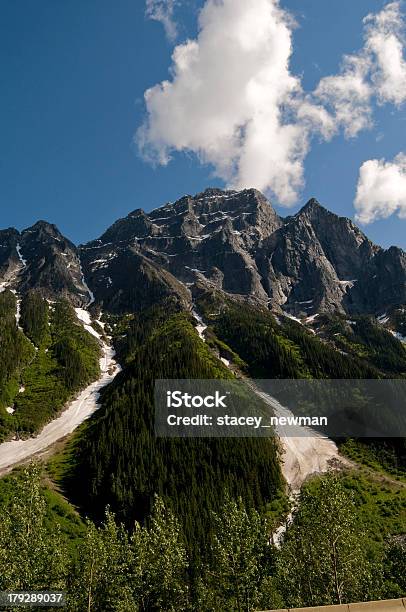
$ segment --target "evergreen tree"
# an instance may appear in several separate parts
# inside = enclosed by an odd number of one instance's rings
[[[136,337],[140,344],[122,373],[103,393],[101,407],[76,438],[73,465],[63,484],[71,499],[94,520],[100,520],[100,513],[107,504],[130,530],[136,520],[142,524],[150,514],[155,494],[171,502],[171,508],[181,523],[193,571],[197,570],[207,547],[213,511],[219,511],[223,502],[223,493],[226,488],[234,498],[242,497],[246,506],[262,510],[282,487],[277,444],[274,438],[203,439],[199,438],[181,439],[160,438],[155,435],[154,422],[154,388],[156,379],[211,379],[231,377],[229,370],[215,358],[204,342],[200,340],[187,315],[176,313],[172,315],[155,310],[151,313],[144,313],[133,320],[122,341],[133,346],[132,337]],[[166,314],[166,321],[162,325],[162,317]]]
[[[49,309],[47,301],[41,297],[40,292],[32,290],[28,292],[23,298],[21,304],[21,317],[20,321],[25,333],[35,346],[39,347],[49,342]]]

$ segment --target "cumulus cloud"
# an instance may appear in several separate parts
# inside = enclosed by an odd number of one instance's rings
[[[404,24],[400,1],[388,3],[378,14],[370,14],[364,19],[365,33],[364,47],[356,54],[344,56],[341,70],[338,75],[326,77],[321,80],[313,95],[334,113],[336,129],[342,128],[347,137],[355,137],[360,131],[372,126],[372,101],[375,96],[381,104],[388,102],[398,105],[406,100],[406,62],[403,57],[404,41],[402,36]]]
[[[281,9],[276,0],[207,0],[199,16],[199,33],[197,38],[176,47],[173,54],[172,80],[165,81],[148,90],[145,94],[148,118],[137,134],[138,144],[145,155],[161,164],[167,164],[173,151],[194,151],[203,162],[212,164],[218,174],[230,185],[236,187],[254,186],[275,193],[281,203],[289,205],[294,202],[303,183],[303,161],[309,146],[309,125],[314,126],[324,119],[323,110],[314,108],[311,102],[307,102],[300,121],[296,121],[298,100],[302,96],[301,81],[290,72],[289,62],[292,51],[292,23],[287,13]]]
[[[167,37],[170,41],[174,41],[177,36],[177,25],[174,19],[174,13],[177,0],[146,0],[146,14],[147,18],[160,22],[163,26]]]
[[[369,15],[363,20],[367,27],[366,46],[366,52],[372,56],[371,69],[371,78],[380,103],[390,102],[399,105],[406,100],[406,62],[403,55],[404,43],[403,33],[404,25],[400,1],[389,3],[380,13]]]
[[[372,126],[372,115],[371,100],[373,89],[367,78],[370,68],[370,59],[365,53],[358,55],[350,55],[344,57],[342,69],[340,74],[322,78],[313,95],[328,107],[333,114],[335,130],[343,129],[346,137],[354,137],[362,130]]]
[[[374,159],[364,162],[360,169],[355,205],[357,212],[356,218],[359,222],[367,224],[381,218],[387,218],[396,212],[401,219],[406,219],[406,154],[400,153],[390,163],[383,160]]]
[[[294,24],[288,13],[280,7],[279,0],[207,0],[200,12],[197,37],[175,47],[172,58],[171,78],[145,91],[147,117],[135,136],[141,153],[152,162],[166,165],[175,151],[194,152],[202,163],[211,164],[217,175],[234,188],[254,187],[275,195],[280,203],[288,206],[296,202],[304,181],[304,163],[314,135],[327,140],[342,130],[347,137],[352,137],[372,125],[372,102],[374,95],[382,102],[401,103],[404,99],[405,80],[401,81],[404,68],[400,2],[391,2],[377,15],[369,15],[365,20],[365,43],[361,52],[344,57],[340,74],[322,78],[314,92],[304,93],[300,78],[292,73],[290,65]],[[169,3],[147,0],[157,6]]]

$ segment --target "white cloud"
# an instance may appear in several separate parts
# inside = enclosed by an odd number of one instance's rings
[[[404,24],[400,1],[396,1],[387,5],[384,10],[375,15],[369,15],[363,20],[367,27],[366,50],[375,60],[372,64],[372,80],[380,103],[390,102],[398,105],[406,101],[406,62],[403,55],[404,42],[403,35]]]
[[[323,78],[316,89],[315,96],[334,113],[337,129],[341,127],[347,137],[355,137],[360,131],[372,126],[372,101],[375,96],[381,104],[388,102],[398,105],[406,100],[406,63],[403,56],[404,43],[402,35],[404,24],[400,1],[388,3],[378,14],[370,14],[364,19],[365,31],[365,46],[356,54],[345,56],[340,74]]]
[[[255,187],[275,195],[280,203],[288,206],[296,202],[304,181],[304,162],[314,135],[328,140],[342,129],[347,137],[353,137],[373,124],[372,102],[375,95],[380,102],[400,103],[404,98],[403,60],[402,19],[399,2],[392,2],[376,15],[369,15],[365,20],[365,43],[361,52],[344,57],[340,74],[323,78],[314,92],[307,94],[303,91],[300,78],[292,74],[290,67],[293,25],[290,15],[280,7],[279,0],[207,0],[199,16],[199,32],[197,38],[175,47],[172,58],[171,78],[145,91],[147,117],[135,136],[140,150],[149,161],[164,165],[169,162],[173,153],[180,151],[196,153],[202,163],[209,163],[229,187]],[[147,0],[152,4],[160,6],[162,2]]]
[[[146,14],[147,18],[160,22],[164,27],[167,38],[171,41],[175,40],[177,36],[177,25],[174,19],[174,10],[178,0],[146,0]]]
[[[381,218],[386,218],[395,213],[401,218],[406,218],[406,157],[405,153],[399,153],[391,163],[384,160],[373,159],[364,162],[360,169],[355,205],[357,212],[356,218],[359,222],[367,224]]]
[[[167,164],[173,151],[194,151],[202,162],[212,164],[217,172],[229,185],[237,187],[253,186],[274,192],[281,203],[288,205],[294,202],[303,183],[303,162],[309,146],[309,129],[322,121],[321,130],[326,130],[327,117],[323,109],[313,108],[312,101],[307,101],[300,121],[296,119],[298,106],[303,95],[300,80],[289,72],[289,63],[292,50],[292,24],[287,13],[280,8],[277,0],[207,0],[199,17],[199,33],[197,39],[175,47],[173,55],[172,80],[163,82],[148,90],[145,95],[148,117],[136,137],[143,153],[161,164]]]
[[[372,111],[371,106],[372,86],[367,82],[367,77],[370,67],[370,59],[364,53],[344,57],[341,74],[322,78],[313,95],[331,110],[335,119],[335,129],[343,128],[346,137],[355,137],[360,131],[372,126]]]

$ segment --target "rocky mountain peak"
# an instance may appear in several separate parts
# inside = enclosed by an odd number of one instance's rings
[[[317,214],[323,211],[329,212],[320,203],[316,198],[312,198],[308,200],[308,201],[301,209],[298,214],[298,215],[303,214],[307,214],[311,215],[315,213]]]
[[[34,250],[44,248],[46,244],[57,253],[66,249],[74,252],[76,249],[75,245],[60,232],[56,225],[47,222],[43,220],[39,220],[35,224],[21,232],[21,239],[20,237],[21,248],[25,250]]]
[[[4,229],[0,230],[0,241],[7,241],[14,238],[18,238],[20,234],[18,230],[12,227],[11,227]]]
[[[110,304],[118,304],[116,293],[122,291],[121,309],[129,290],[127,280],[121,280],[117,270],[131,269],[133,276],[148,291],[151,277],[166,291],[169,284],[181,300],[185,297],[178,284],[192,291],[197,283],[266,302],[272,308],[299,314],[312,314],[324,311],[373,311],[383,299],[383,295],[376,301],[365,287],[386,271],[385,287],[398,287],[388,292],[391,302],[402,299],[404,278],[402,258],[390,250],[386,252],[371,243],[351,220],[335,215],[313,198],[295,215],[283,220],[278,216],[265,196],[255,189],[225,190],[211,187],[193,196],[188,195],[146,213],[139,209],[114,224],[99,240],[84,246],[81,251],[85,273],[96,298]],[[170,275],[163,278],[155,273],[159,269]],[[140,273],[140,261],[144,271],[150,268],[149,274]]]
[[[322,227],[322,224],[327,224],[331,227],[341,226],[351,233],[358,236],[361,241],[368,240],[361,230],[355,225],[351,219],[337,215],[325,207],[315,198],[311,198],[299,211],[293,218],[298,219],[306,219],[312,222],[316,226]],[[287,219],[291,220],[292,216]]]
[[[0,231],[0,244],[4,245],[0,249],[0,286],[8,287],[20,294],[34,288],[38,290],[46,297],[52,299],[65,297],[77,305],[86,305],[89,301],[89,292],[83,280],[79,253],[75,245],[65,237],[61,233],[56,226],[41,219],[30,227],[25,229],[21,233],[13,229]]]
[[[202,192],[196,195],[195,198],[210,197],[221,196],[225,194],[237,193],[233,190],[224,190],[220,188],[212,187],[208,187]]]
[[[117,311],[132,311],[153,303],[159,297],[169,297],[184,303],[191,303],[193,292],[204,286],[248,299],[258,300],[270,308],[299,316],[312,315],[320,312],[381,313],[387,308],[406,304],[406,253],[395,246],[385,250],[373,244],[351,220],[332,213],[313,198],[295,215],[283,219],[279,217],[265,196],[256,189],[227,190],[211,187],[193,196],[188,195],[148,212],[138,208],[116,222],[99,238],[77,249],[54,225],[42,220],[22,232],[12,229],[0,231],[0,287],[13,286],[20,293],[36,286],[47,297],[64,295],[77,305],[88,305],[91,290],[100,306]]]
[[[57,234],[58,236],[62,236],[62,235],[56,225],[50,223],[44,220],[38,220],[36,223],[22,231],[22,234],[27,233],[38,232],[36,233],[42,232],[47,233],[53,235]]]
[[[92,244],[96,245],[97,242],[106,244],[111,243],[128,242],[140,236],[145,237],[151,233],[152,224],[145,212],[141,209],[137,209],[126,217],[118,220],[102,235],[98,241],[94,241]]]
[[[17,246],[19,242],[20,234],[15,228],[7,228],[9,229],[0,230],[0,286],[4,287],[14,276],[19,267],[20,262],[17,250]]]
[[[140,208],[138,208],[128,214],[127,217],[128,218],[136,218],[141,216],[141,217],[145,215],[144,211]]]

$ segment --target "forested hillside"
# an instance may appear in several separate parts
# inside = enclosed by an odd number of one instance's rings
[[[0,435],[3,439],[11,435],[25,436],[36,432],[51,419],[55,417],[70,397],[98,377],[100,348],[97,340],[86,331],[77,319],[74,309],[67,301],[61,300],[50,304],[35,291],[29,292],[24,296],[19,306],[20,312],[19,327],[16,320],[17,301],[12,292],[6,291],[0,294],[0,307],[2,314],[0,321],[0,350],[2,354],[0,365]],[[11,414],[6,411],[7,406],[11,408]]]
[[[14,425],[12,416],[5,410],[12,405],[13,401],[17,394],[21,383],[21,376],[22,372],[35,357],[35,351],[32,345],[17,326],[16,321],[16,316],[17,300],[14,294],[10,291],[6,290],[0,294],[0,440],[6,436],[9,431],[12,431]]]
[[[127,366],[103,395],[102,406],[89,423],[85,425],[66,453],[71,458],[71,470],[62,482],[70,498],[92,517],[100,518],[107,503],[128,526],[136,519],[143,521],[149,513],[155,494],[161,495],[179,517],[183,526],[188,547],[195,561],[200,559],[210,531],[210,513],[219,509],[227,491],[233,499],[241,496],[248,507],[265,510],[267,505],[278,500],[281,494],[282,486],[276,439],[178,439],[156,438],[154,431],[154,381],[160,378],[226,378],[232,375],[197,335],[190,316],[182,312],[171,312],[168,304],[129,318],[126,324],[126,335],[121,342],[120,352],[127,355]],[[123,329],[116,325],[116,334],[121,337]]]
[[[354,317],[349,321],[343,316],[324,314],[314,319],[313,330],[290,318],[274,314],[263,308],[223,298],[214,292],[204,292],[197,302],[209,326],[208,333],[209,342],[218,347],[218,339],[226,343],[226,349],[219,349],[226,355],[232,349],[241,360],[243,371],[253,378],[310,378],[355,379],[400,378],[406,377],[406,348],[400,341],[370,317]],[[336,440],[353,459],[364,460],[377,466],[383,466],[392,473],[406,474],[406,438],[387,439],[365,439],[361,442],[346,443],[342,440]]]
[[[351,357],[370,364],[381,371],[381,376],[399,378],[406,377],[406,348],[396,335],[385,328],[374,318],[370,316],[355,316],[350,319],[343,316],[325,314],[318,317],[315,321],[315,329],[320,337],[330,342],[337,349]]]
[[[343,462],[332,440],[322,441],[330,450],[323,455],[316,443],[305,450],[299,443],[275,438],[159,438],[154,431],[154,389],[156,379],[386,379],[406,377],[405,316],[404,308],[406,256],[399,250],[377,248],[348,220],[334,216],[312,199],[298,214],[282,220],[257,190],[229,191],[210,189],[147,214],[138,209],[118,221],[98,239],[77,248],[53,226],[41,221],[26,231],[4,232],[0,304],[0,440],[29,437],[50,421],[88,384],[98,379],[91,396],[92,410],[86,413],[88,390],[73,408],[82,423],[74,433],[61,436],[42,456],[44,468],[18,469],[0,483],[0,589],[57,588],[68,590],[68,612],[245,612],[274,607],[320,605],[405,595],[406,440],[336,440],[342,451],[355,463]],[[295,489],[294,479],[285,476],[295,492],[309,476],[294,502],[280,469],[304,475]],[[102,338],[105,357],[100,378],[100,342],[92,333]],[[310,478],[330,468],[339,472]],[[123,371],[117,374],[113,348]]]
[[[386,376],[382,365],[392,365],[391,374],[406,373],[406,351],[402,344],[386,331],[375,326],[367,319],[361,318],[352,339],[354,346],[358,341],[363,344],[364,354],[340,352],[330,340],[337,342],[336,327],[331,324],[330,333],[320,337],[300,323],[285,316],[273,314],[264,308],[224,298],[213,292],[205,292],[199,299],[197,303],[207,322],[217,337],[225,342],[248,364],[247,371],[252,378],[377,378]],[[341,322],[338,318],[335,326]]]

